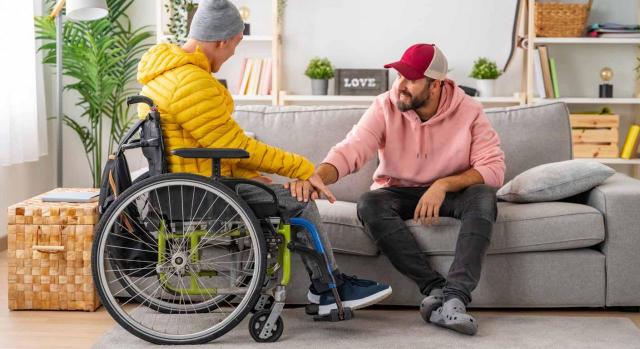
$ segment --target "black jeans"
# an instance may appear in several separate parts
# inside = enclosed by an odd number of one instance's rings
[[[454,259],[446,279],[430,267],[427,257],[421,250],[404,221],[413,218],[417,203],[428,188],[385,188],[374,190],[362,195],[358,203],[358,214],[366,229],[381,250],[389,259],[396,269],[416,282],[422,294],[428,295],[432,288],[442,288],[446,299],[457,297],[466,304],[471,303],[471,293],[477,285],[481,274],[482,263],[490,242],[492,228],[497,216],[496,189],[483,184],[477,184],[458,192],[447,193],[438,215],[460,219],[462,223],[457,240]]]

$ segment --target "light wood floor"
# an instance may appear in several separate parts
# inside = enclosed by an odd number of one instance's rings
[[[0,254],[0,348],[63,348],[67,349],[76,348],[89,348],[101,336],[115,324],[103,307],[94,312],[31,311],[8,311],[8,284],[7,252],[3,250]],[[615,311],[595,310],[522,310],[515,311],[493,310],[474,310],[473,312],[489,315],[512,316],[540,315],[555,316],[603,316],[626,317],[632,320],[640,329],[640,313],[627,313]]]

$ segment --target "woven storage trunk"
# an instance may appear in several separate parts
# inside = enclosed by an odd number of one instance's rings
[[[573,114],[570,116],[572,131],[573,149],[575,158],[617,158],[619,155],[618,138],[619,128],[619,115]]]
[[[592,1],[590,0],[586,3],[574,3],[542,2],[539,1],[535,3],[535,28],[536,36],[543,37],[577,37],[582,36],[586,28]]]
[[[91,254],[94,226],[98,220],[97,202],[87,203],[43,202],[38,196],[9,207],[8,212],[8,267],[9,271],[8,288],[9,308],[13,310],[28,309],[53,310],[75,310],[94,311],[100,304],[93,282],[91,270]],[[57,189],[57,191],[95,191],[95,189]]]

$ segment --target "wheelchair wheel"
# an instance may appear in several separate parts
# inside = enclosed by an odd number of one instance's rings
[[[95,285],[102,302],[111,315],[121,326],[140,338],[158,344],[197,344],[209,342],[234,328],[254,306],[260,295],[266,271],[266,247],[260,226],[248,205],[226,186],[201,176],[186,174],[167,174],[140,181],[122,193],[103,215],[98,225],[93,245],[92,264]]]

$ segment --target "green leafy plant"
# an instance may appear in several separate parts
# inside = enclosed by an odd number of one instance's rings
[[[167,25],[167,29],[171,35],[168,39],[171,43],[181,45],[186,42],[189,30],[189,13],[193,13],[197,9],[197,5],[191,0],[169,0],[165,2],[165,10],[169,16],[169,21]]]
[[[495,62],[488,59],[484,57],[480,57],[475,61],[471,72],[470,77],[477,79],[497,79],[501,75],[501,71],[498,68]]]
[[[309,63],[305,72],[305,75],[312,79],[322,79],[320,80],[330,79],[334,77],[334,69],[330,61],[326,58],[322,58],[314,57]]]
[[[65,85],[65,89],[77,92],[79,96],[76,105],[83,109],[79,115],[64,115],[64,123],[75,131],[82,143],[91,172],[94,187],[100,184],[103,159],[103,145],[107,145],[110,154],[129,127],[135,115],[126,105],[126,97],[137,93],[138,88],[135,84],[137,65],[140,57],[151,45],[148,40],[154,36],[154,32],[147,27],[133,28],[129,18],[125,13],[135,0],[107,0],[109,15],[104,19],[87,22],[65,21],[63,31],[63,75],[71,78],[71,82]],[[56,28],[54,20],[47,16],[35,18],[36,38],[42,40],[43,63],[56,66]],[[107,142],[103,138],[104,118],[111,120]],[[52,7],[52,1],[46,0],[45,4]]]
[[[278,0],[278,8],[277,19],[279,23],[282,23],[284,18],[284,14],[286,9],[287,4],[287,0]]]

